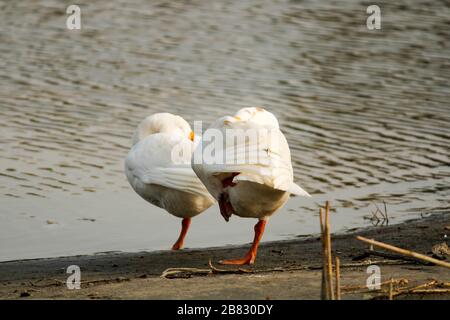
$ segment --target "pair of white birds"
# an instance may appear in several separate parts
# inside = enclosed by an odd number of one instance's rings
[[[229,129],[269,130],[278,140],[278,147],[274,150],[270,150],[267,136],[262,135],[255,145],[234,145],[214,152],[221,152],[233,158],[221,163],[208,163],[204,161],[193,161],[193,151],[206,143],[202,137],[196,137],[190,126],[182,117],[167,113],[157,113],[146,118],[138,126],[133,138],[133,146],[127,156],[125,163],[125,172],[129,182],[133,188],[142,198],[155,205],[182,219],[181,235],[171,249],[176,250],[181,249],[192,218],[206,210],[217,200],[222,215],[227,222],[232,214],[242,217],[260,219],[254,228],[255,234],[253,243],[248,253],[243,258],[219,261],[220,263],[239,265],[255,263],[258,246],[263,234],[266,223],[269,217],[287,202],[290,194],[305,196],[311,196],[293,181],[293,172],[289,147],[276,118],[272,113],[258,107],[241,109],[233,116],[225,116],[215,121],[207,130],[218,130],[223,133]],[[255,152],[259,155],[252,161],[233,161],[242,156],[243,148],[248,147],[245,152]],[[173,150],[192,150],[184,153],[174,161]]]

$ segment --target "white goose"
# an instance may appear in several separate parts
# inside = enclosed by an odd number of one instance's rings
[[[305,196],[311,196],[293,181],[293,172],[289,147],[276,118],[273,114],[261,108],[245,108],[240,110],[232,117],[228,116],[220,118],[205,131],[201,143],[197,146],[192,159],[192,167],[194,171],[209,191],[219,203],[221,213],[227,222],[233,213],[241,217],[260,219],[254,228],[255,234],[252,246],[244,258],[220,261],[224,264],[251,264],[255,262],[258,246],[265,228],[266,222],[273,213],[287,202],[290,194]],[[222,138],[225,143],[218,143]],[[258,139],[254,139],[256,133]],[[226,136],[235,137],[230,139]]]
[[[194,134],[189,125],[182,117],[167,113],[157,113],[146,118],[139,124],[133,138],[133,145],[125,160],[125,171],[128,181],[136,192],[147,201],[167,211],[177,217],[183,218],[180,236],[173,246],[173,250],[181,249],[192,218],[205,210],[213,204],[214,200],[193,171],[190,164],[192,153],[194,149]]]

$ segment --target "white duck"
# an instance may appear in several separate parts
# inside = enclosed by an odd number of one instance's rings
[[[209,191],[219,203],[221,213],[227,222],[233,213],[241,217],[260,219],[254,228],[255,234],[252,246],[244,258],[220,261],[224,264],[251,264],[255,262],[258,246],[263,234],[266,223],[269,217],[287,202],[290,194],[311,197],[308,193],[299,186],[293,182],[293,172],[289,147],[276,118],[273,114],[261,108],[245,108],[240,110],[232,117],[228,116],[220,118],[205,131],[201,143],[197,146],[192,159],[192,167],[194,171]]]
[[[193,171],[190,164],[192,153],[194,149],[194,134],[189,125],[182,117],[167,113],[157,113],[146,118],[139,124],[133,138],[133,145],[125,160],[125,172],[128,180],[132,187],[142,198],[155,205],[166,210],[174,216],[182,218],[182,229],[179,237],[173,246],[172,250],[182,249],[186,234],[191,222],[191,218],[201,213],[213,204],[214,200]]]

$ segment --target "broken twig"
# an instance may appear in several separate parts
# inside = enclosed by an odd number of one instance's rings
[[[341,300],[341,296],[340,277],[340,260],[337,256],[335,259],[335,275],[336,295],[336,300]]]
[[[425,261],[433,263],[437,265],[445,267],[450,268],[450,263],[435,259],[425,255],[414,252],[409,250],[403,249],[387,244],[360,236],[356,236],[356,239],[378,247],[398,253],[415,258]]]
[[[332,284],[332,259],[331,246],[330,225],[330,206],[329,201],[326,201],[325,216],[325,221],[326,243],[327,265],[327,278],[328,284],[329,296],[331,300],[334,300],[334,294]]]
[[[358,261],[362,260],[371,256],[376,256],[394,260],[401,260],[419,264],[429,265],[430,263],[419,259],[402,255],[398,254],[388,253],[372,249],[368,249],[363,252],[365,253],[353,258],[353,261]]]
[[[209,269],[191,268],[169,268],[163,271],[160,277],[167,278],[175,278],[184,275],[188,277],[195,275],[203,276],[213,274],[235,274],[254,273],[254,271],[241,268],[237,269],[219,269],[212,265],[211,259],[208,263]]]
[[[348,293],[355,292],[357,292],[361,290],[370,290],[367,288],[367,284],[363,284],[365,285],[360,285],[348,286],[342,287],[343,292],[344,291],[348,291]],[[406,279],[399,279],[395,280],[392,280],[392,283],[395,285],[406,285],[408,284],[408,280]],[[389,285],[391,284],[391,280],[387,280],[388,281],[381,282],[380,285],[380,291],[383,286]]]

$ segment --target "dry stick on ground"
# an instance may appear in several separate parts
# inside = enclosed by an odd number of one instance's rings
[[[357,292],[361,290],[367,290],[372,291],[367,288],[367,284],[363,284],[365,285],[346,286],[343,286],[342,289],[344,291],[348,291],[348,293],[355,292]],[[406,285],[408,284],[408,280],[406,279],[396,279],[398,280],[393,280],[393,284],[398,285]],[[380,283],[380,288],[384,286],[388,285],[391,283],[391,279]]]
[[[408,261],[383,260],[369,260],[359,263],[355,263],[341,264],[340,268],[355,268],[367,266],[374,264],[381,265],[409,265],[412,263]],[[313,269],[313,267],[310,268]]]
[[[434,279],[430,281],[420,285],[418,285],[414,287],[407,289],[408,290],[412,290],[423,289],[428,287],[433,286],[439,283],[438,280]]]
[[[188,268],[187,268],[169,268],[165,270],[164,270],[162,274],[161,275],[162,278],[170,278],[180,274],[186,273],[189,275],[207,275],[211,273],[212,273],[211,269]]]
[[[411,264],[407,261],[402,261],[380,260],[368,260],[361,263],[356,263],[340,264],[340,269],[345,268],[359,268],[374,264],[379,265],[398,265]],[[304,265],[306,266],[290,267],[281,267],[253,270],[253,273],[282,272],[289,271],[314,270],[323,270],[323,265]]]
[[[450,293],[450,289],[446,289],[439,288],[435,289],[420,289],[414,290],[410,292],[407,293],[411,294],[435,294]]]
[[[377,290],[383,292],[383,294],[375,296],[371,299],[378,299],[389,298],[392,293],[392,299],[398,296],[408,294],[433,294],[450,293],[450,288],[444,288],[446,287],[450,287],[450,283],[444,282],[440,282],[437,280],[433,280],[417,286],[411,287],[403,287],[408,284],[408,279],[399,279],[397,280],[392,280],[393,289],[391,294],[390,290],[391,280],[385,281],[380,284],[381,289]],[[356,286],[350,286],[342,287],[342,290],[346,291],[346,294],[372,292],[372,290],[368,290],[366,285],[360,285]],[[388,285],[390,287],[386,290],[381,287]],[[404,286],[399,288],[395,288],[394,286]],[[429,288],[434,286],[437,286],[437,288]],[[366,289],[364,292],[360,290]]]
[[[329,201],[326,201],[325,218],[326,243],[327,251],[326,249],[327,257],[327,275],[329,288],[329,296],[331,300],[334,300],[334,295],[332,283],[332,259],[331,246],[330,225],[330,206]]]
[[[372,299],[388,298],[408,294],[435,294],[450,293],[450,289],[446,288],[430,288],[428,287],[436,286],[440,287],[447,286],[447,283],[441,283],[435,279],[428,282],[420,285],[409,288],[403,288],[399,289],[395,292],[388,292],[388,295],[385,294],[373,297]]]
[[[187,276],[204,276],[214,274],[254,274],[259,273],[282,272],[296,271],[315,270],[324,270],[323,265],[308,265],[310,266],[286,267],[279,267],[263,269],[258,270],[254,269],[249,270],[247,269],[218,269],[215,267],[209,269],[191,268],[169,268],[163,271],[160,277],[167,278],[177,278],[177,275],[185,274]],[[381,265],[392,265],[409,264],[409,262],[404,261],[374,260],[372,261],[367,261],[360,263],[341,264],[339,269],[346,268],[359,268],[374,264]],[[35,284],[31,286],[38,287],[44,287],[52,285],[58,285],[58,283],[54,284],[38,286]],[[98,281],[104,281],[103,279]],[[62,280],[61,283],[65,283]]]
[[[380,247],[384,249],[392,251],[401,254],[415,258],[425,261],[433,263],[437,265],[445,267],[450,268],[450,263],[436,259],[430,257],[425,255],[414,252],[409,250],[403,249],[387,244],[360,236],[356,236],[356,239],[367,243],[373,245]]]
[[[335,276],[336,294],[336,298],[337,300],[341,300],[341,296],[340,277],[340,260],[337,256],[335,259]]]
[[[355,261],[358,261],[366,258],[372,256],[377,256],[389,259],[406,261],[418,264],[429,265],[430,263],[416,258],[408,257],[398,254],[388,253],[376,250],[370,249],[371,250],[367,249],[364,253],[352,259]]]
[[[169,268],[163,271],[160,277],[167,278],[174,277],[180,274],[185,274],[189,276],[198,275],[202,276],[212,274],[243,274],[254,273],[254,271],[240,268],[238,269],[219,269],[213,266],[210,259],[208,263],[210,269],[190,268]]]
[[[426,288],[439,284],[439,282],[435,279],[432,280],[426,283],[410,288],[406,288],[396,291],[398,292],[393,293],[393,296],[396,296],[404,294],[412,293],[418,290],[423,290]]]
[[[54,286],[65,286],[67,281],[63,281],[58,279],[53,278],[51,279],[45,279],[39,280],[33,283],[34,282],[29,282],[29,284],[33,287],[42,288]],[[82,281],[81,280],[80,285],[87,285],[101,283],[122,282],[126,281],[130,281],[130,279],[128,278],[123,277],[119,277],[117,278],[90,280]],[[50,280],[54,282],[52,283],[48,283],[40,285],[36,284],[45,280]]]
[[[254,270],[251,270],[240,268],[236,270],[232,269],[219,269],[212,265],[212,263],[210,259],[208,263],[208,264],[212,272],[212,273],[219,274],[232,274],[239,273],[237,274],[248,273],[254,273]]]

